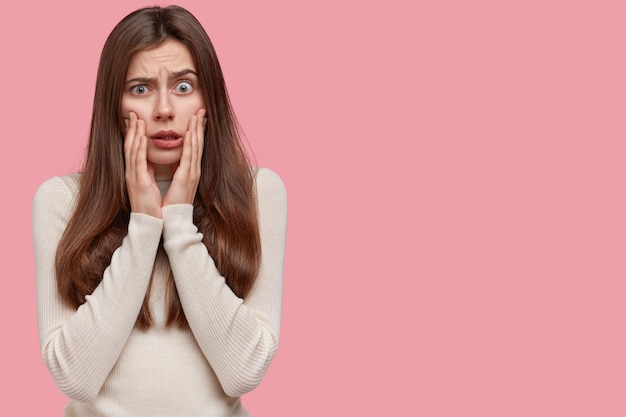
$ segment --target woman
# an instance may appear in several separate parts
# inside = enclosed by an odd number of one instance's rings
[[[239,397],[259,385],[277,349],[281,309],[283,263],[286,228],[286,194],[280,178],[268,169],[252,169],[243,151],[217,57],[209,39],[199,22],[186,10],[173,6],[145,8],[131,13],[115,27],[104,46],[98,71],[88,152],[83,172],[50,179],[39,188],[34,200],[33,215],[39,330],[43,359],[60,391],[71,399],[65,409],[65,416],[247,416]]]

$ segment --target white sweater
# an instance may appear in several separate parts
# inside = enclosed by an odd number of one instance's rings
[[[114,254],[100,284],[78,309],[69,308],[58,295],[54,265],[57,245],[71,215],[77,194],[79,174],[52,178],[41,185],[34,198],[33,211],[33,228],[36,269],[39,334],[43,359],[60,391],[71,399],[65,409],[65,417],[131,417],[249,416],[238,398],[259,384],[276,352],[280,328],[283,270],[287,216],[287,203],[284,185],[274,172],[260,168],[256,175],[262,254],[261,269],[254,286],[245,301],[235,296],[217,270],[192,220],[192,205],[173,205],[162,208],[163,220],[131,212],[127,236]],[[166,280],[164,263],[169,261],[190,330],[165,327],[166,313],[163,296]],[[145,332],[135,326],[154,267],[155,272],[151,289],[150,308],[155,324]],[[158,250],[161,235],[166,255]]]

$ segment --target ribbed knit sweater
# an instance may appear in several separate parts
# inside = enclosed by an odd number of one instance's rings
[[[277,350],[281,316],[283,269],[287,216],[286,190],[279,177],[270,170],[259,168],[256,174],[256,181],[262,256],[260,272],[251,291],[245,300],[238,298],[225,283],[192,220],[193,206],[184,204],[162,207],[162,219],[131,212],[127,234],[105,271],[101,282],[78,309],[73,309],[63,302],[58,292],[54,265],[57,246],[74,208],[80,174],[52,178],[41,185],[33,200],[33,225],[39,332],[43,360],[60,391],[70,399],[64,410],[67,417],[189,417],[193,416],[236,417],[249,415],[241,404],[240,397],[256,387],[261,381]],[[167,313],[163,295],[167,278],[168,261],[190,329],[165,326]],[[151,292],[149,305],[155,323],[147,330],[141,330],[135,324],[148,288]],[[161,235],[164,249],[158,250]]]

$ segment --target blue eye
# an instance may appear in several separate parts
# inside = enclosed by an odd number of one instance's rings
[[[148,90],[146,86],[144,85],[136,85],[131,88],[131,91],[133,94],[140,95],[146,94]]]
[[[175,90],[176,92],[184,94],[187,94],[193,91],[193,87],[190,82],[186,81],[181,81],[176,85]]]

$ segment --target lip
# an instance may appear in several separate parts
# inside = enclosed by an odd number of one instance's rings
[[[183,136],[181,135],[176,132],[172,130],[162,130],[151,136],[150,137],[151,139],[162,140],[175,140]]]
[[[149,137],[158,148],[165,149],[177,148],[183,144],[183,137],[176,132],[171,130],[162,130]]]

